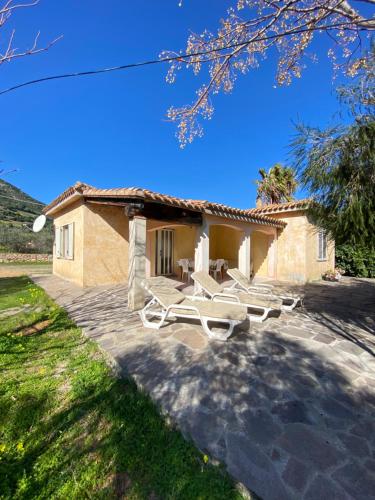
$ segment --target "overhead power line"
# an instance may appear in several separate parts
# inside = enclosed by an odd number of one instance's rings
[[[302,33],[314,31],[345,28],[363,32],[366,29],[353,25],[353,22],[346,23],[339,23],[311,28],[298,29],[279,34],[269,35],[251,40],[246,40],[228,45],[221,48],[215,48],[190,54],[187,53],[174,56],[127,64],[111,67],[92,70],[68,73],[44,77],[28,81],[21,83],[0,91],[0,95],[16,90],[20,88],[48,81],[83,76],[87,76],[140,67],[178,61],[189,63],[192,58],[211,54],[238,47],[242,45],[245,46],[249,44]],[[225,52],[220,56],[225,57]]]

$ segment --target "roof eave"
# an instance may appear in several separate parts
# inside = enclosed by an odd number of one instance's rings
[[[45,207],[44,206],[43,213],[47,216],[52,216],[62,209],[71,204],[79,199],[83,198],[82,194],[76,191],[74,193],[65,199],[60,202],[56,204],[51,206],[49,205]]]
[[[273,219],[264,215],[254,216],[241,213],[234,213],[223,210],[204,209],[204,213],[208,215],[213,215],[229,219],[234,220],[255,224],[262,225],[279,228],[284,228],[288,224],[284,221],[281,221],[277,219]]]

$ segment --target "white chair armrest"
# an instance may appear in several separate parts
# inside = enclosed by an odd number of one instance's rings
[[[273,290],[269,288],[257,287],[258,286],[253,286],[248,288],[248,293],[256,293],[266,295],[271,295],[273,294]]]
[[[176,310],[176,309],[185,310],[191,310],[195,312],[199,315],[199,311],[196,307],[187,305],[181,305],[177,304],[173,305],[173,304],[170,306],[168,306],[167,311],[168,313],[171,309]]]
[[[234,294],[224,293],[223,293],[219,292],[221,293],[216,293],[212,295],[212,300],[213,300],[218,297],[221,298],[228,298],[233,300],[239,303],[240,303],[240,301],[239,297]]]
[[[204,302],[208,300],[207,298],[201,295],[187,295],[186,298],[193,301],[204,301]]]
[[[252,287],[262,287],[270,289],[272,289],[275,287],[272,285],[260,283],[253,283]],[[250,286],[249,288],[251,288]]]

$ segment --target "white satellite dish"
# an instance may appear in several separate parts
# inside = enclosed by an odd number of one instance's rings
[[[36,233],[42,230],[46,222],[46,216],[42,214],[43,215],[38,216],[34,221],[32,230]]]

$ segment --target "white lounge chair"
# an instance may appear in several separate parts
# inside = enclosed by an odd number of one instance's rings
[[[292,294],[290,292],[284,293],[282,289],[278,290],[276,286],[265,284],[254,284],[254,282],[247,279],[245,275],[238,269],[234,268],[235,269],[228,269],[227,273],[234,281],[234,283],[230,289],[232,290],[239,289],[251,294],[261,294],[272,297],[280,298],[282,301],[282,309],[288,311],[293,310],[298,304],[302,305],[303,298]]]
[[[238,304],[228,304],[224,305],[205,300],[199,297],[186,296],[181,292],[171,287],[156,285],[149,285],[146,281],[141,284],[152,297],[152,298],[140,312],[140,316],[144,326],[149,328],[158,329],[164,324],[167,319],[183,318],[190,319],[196,319],[200,321],[203,329],[209,338],[220,340],[227,340],[233,332],[234,327],[247,319],[246,308]],[[209,322],[220,323],[228,326],[227,330],[223,332],[216,332],[209,326]],[[156,322],[152,320],[153,316],[160,319]]]
[[[249,320],[257,322],[263,322],[272,310],[281,310],[282,300],[276,297],[268,296],[258,296],[243,292],[234,292],[217,283],[206,271],[199,271],[192,274],[192,278],[199,286],[203,290],[203,294],[213,301],[228,304],[240,304],[246,307],[246,309],[253,309],[262,313],[261,315],[248,313]]]

